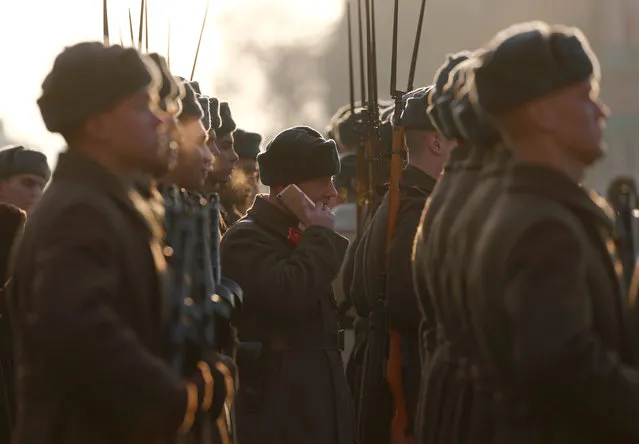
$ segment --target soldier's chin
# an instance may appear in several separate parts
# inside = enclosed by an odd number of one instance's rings
[[[208,183],[223,184],[224,184],[230,181],[231,177],[231,173],[229,172],[217,171],[214,170],[213,172],[209,173],[207,180]]]

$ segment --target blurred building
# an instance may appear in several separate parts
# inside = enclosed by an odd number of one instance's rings
[[[437,68],[443,61],[446,54],[464,49],[475,49],[489,40],[496,32],[513,23],[534,20],[565,24],[581,28],[588,38],[602,65],[602,98],[612,110],[606,133],[609,150],[608,155],[588,175],[586,183],[601,193],[605,192],[608,182],[618,174],[632,174],[639,182],[639,86],[635,83],[639,76],[639,0],[447,0],[435,2],[428,2],[416,74],[416,86],[429,84]],[[325,64],[331,89],[328,94],[329,109],[336,109],[348,100],[348,71],[345,21],[328,55],[330,62]],[[389,96],[389,90],[393,2],[377,1],[378,86],[380,98]],[[398,86],[405,87],[421,0],[400,1],[400,16]],[[356,79],[360,79],[356,64]],[[354,32],[358,28],[354,22]],[[357,58],[357,46],[354,51]],[[356,81],[356,92],[359,87]]]

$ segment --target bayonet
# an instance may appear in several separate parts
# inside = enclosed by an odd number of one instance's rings
[[[149,53],[149,42],[148,21],[148,0],[146,0],[144,4],[144,8],[145,26],[145,48],[147,53]]]
[[[193,81],[194,75],[199,54],[200,48],[205,27],[208,13],[210,4],[210,0],[207,0],[206,7],[203,19],[197,46],[194,60],[191,75],[189,80]]]
[[[349,84],[349,89],[350,109],[351,115],[355,115],[355,100],[354,81],[353,58],[352,38],[351,19],[351,5],[347,2],[346,6],[347,8],[347,21],[348,43],[348,62]]]
[[[415,75],[421,37],[422,33],[422,29],[425,12],[426,0],[422,0],[422,2],[415,39],[412,56],[410,68],[407,88],[407,92],[411,91],[413,90],[414,80]]]
[[[109,32],[108,11],[107,6],[107,0],[103,0],[103,41],[105,46],[109,46],[110,45]]]
[[[138,31],[138,51],[142,52],[143,36],[144,18],[145,4],[145,0],[141,0],[140,13],[140,18]]]
[[[134,46],[135,46],[134,34],[133,30],[132,19],[131,10],[129,7],[128,12],[129,25],[130,31],[131,45]]]

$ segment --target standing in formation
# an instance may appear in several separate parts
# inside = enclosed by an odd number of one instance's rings
[[[238,129],[228,102],[204,94],[198,82],[173,75],[163,56],[89,41],[66,48],[56,59],[37,102],[46,127],[67,141],[52,176],[44,154],[15,145],[0,150],[0,441],[18,444],[74,443],[294,444],[639,443],[639,331],[639,268],[634,270],[639,244],[634,182],[629,177],[614,183],[607,202],[582,184],[585,174],[604,154],[603,130],[609,111],[599,98],[600,66],[584,35],[575,28],[533,22],[507,27],[481,48],[448,55],[428,86],[413,88],[414,66],[406,93],[391,87],[394,106],[379,105],[375,60],[367,60],[369,91],[334,114],[326,138],[309,126],[299,125],[281,131],[260,151],[261,135]],[[344,357],[345,327],[354,328],[352,352]],[[374,57],[374,30],[367,30],[367,52]]]

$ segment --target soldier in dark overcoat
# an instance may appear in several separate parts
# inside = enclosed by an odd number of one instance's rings
[[[38,202],[51,175],[51,171],[48,165],[46,156],[38,151],[26,148],[20,145],[10,145],[0,149],[0,202],[16,206],[26,212],[31,211]]]
[[[476,348],[470,365],[484,402],[467,415],[481,415],[482,431],[469,430],[469,442],[510,443],[639,443],[639,425],[635,419],[639,406],[639,373],[636,369],[636,334],[629,324],[627,304],[620,285],[622,272],[612,236],[613,226],[608,207],[598,204],[601,198],[580,184],[586,171],[604,154],[603,129],[608,111],[599,98],[599,67],[582,33],[576,29],[536,22],[512,27],[498,34],[487,48],[489,52],[475,72],[475,84],[480,107],[494,120],[515,158],[502,192],[481,232],[471,261],[469,307]]]
[[[444,140],[451,144],[451,150],[441,176],[438,181],[423,210],[414,241],[412,267],[413,277],[421,321],[419,336],[422,365],[422,381],[424,381],[429,369],[429,361],[433,354],[437,341],[437,319],[430,294],[429,279],[435,279],[424,271],[429,267],[438,269],[440,262],[431,262],[432,258],[427,256],[427,244],[435,225],[437,229],[448,230],[439,213],[454,215],[456,207],[451,207],[452,201],[460,196],[459,177],[473,170],[475,162],[469,163],[472,152],[472,146],[464,141],[462,137],[454,131],[453,115],[448,106],[452,98],[452,92],[448,88],[449,82],[454,76],[459,65],[468,60],[471,55],[467,50],[448,57],[446,61],[436,73],[432,92],[429,96],[429,118]],[[425,398],[425,384],[420,383],[415,430],[415,439],[420,439],[423,428],[422,422],[424,415],[422,411]]]
[[[14,443],[168,443],[189,430],[198,411],[218,417],[226,395],[225,374],[215,366],[219,363],[215,355],[203,355],[195,373],[183,379],[163,360],[171,306],[163,293],[162,279],[166,266],[162,244],[161,207],[152,188],[143,193],[133,184],[140,173],[154,171],[167,138],[162,135],[164,115],[157,107],[159,73],[133,49],[82,42],[65,49],[56,59],[37,102],[48,130],[62,134],[69,146],[60,156],[51,183],[28,222],[16,255],[10,302],[16,343],[18,414]]]
[[[423,210],[416,234],[413,247],[413,268],[414,282],[422,324],[420,328],[420,340],[423,351],[428,350],[432,353],[435,345],[435,316],[430,299],[426,276],[423,272],[425,258],[424,257],[425,250],[424,246],[429,236],[431,225],[450,196],[450,190],[455,182],[455,177],[460,170],[460,166],[467,160],[470,152],[470,146],[455,139],[446,139],[453,144],[442,174],[438,181]],[[439,69],[435,75],[435,81],[432,91],[429,95],[429,117],[442,136],[446,138],[451,136],[443,133],[444,129],[442,122],[444,116],[448,116],[452,122],[452,114],[445,115],[443,106],[439,108],[432,106],[443,95],[450,76],[455,67],[469,58],[470,52],[464,51],[447,57],[446,61]],[[444,115],[436,118],[435,113]]]
[[[465,298],[468,281],[466,276],[475,239],[501,189],[501,183],[511,156],[509,150],[499,144],[500,138],[498,131],[483,116],[479,115],[470,101],[466,83],[472,82],[472,66],[463,67],[465,79],[455,89],[464,92],[449,104],[455,121],[455,128],[461,138],[472,147],[475,154],[466,165],[473,165],[473,169],[466,172],[456,186],[457,215],[449,212],[447,232],[440,228],[439,235],[447,237],[440,242],[443,255],[438,256],[446,263],[431,263],[431,267],[437,267],[439,278],[430,295],[436,308],[436,317],[438,321],[438,342],[429,372],[424,373],[423,392],[425,399],[420,399],[422,426],[420,440],[434,443],[463,442],[467,438],[464,434],[468,429],[466,413],[474,403],[475,390],[472,379],[465,365],[469,347],[472,342],[467,304]],[[438,225],[433,223],[431,234]],[[464,197],[461,188],[466,188]]]
[[[402,173],[400,184],[400,202],[396,229],[387,254],[386,249],[389,202],[387,191],[360,240],[355,256],[354,276],[351,285],[351,293],[365,295],[369,307],[373,307],[380,294],[385,294],[390,327],[401,335],[402,359],[402,377],[411,431],[414,417],[421,370],[418,340],[418,330],[420,319],[411,267],[411,260],[415,233],[426,201],[433,189],[447,159],[451,144],[440,135],[427,116],[428,96],[432,87],[418,89],[408,100],[400,121],[405,131],[405,143],[408,155],[408,162]],[[366,433],[370,437],[375,437],[376,442],[388,442],[391,416],[382,412],[389,412],[393,405],[368,406],[368,411],[380,409],[380,420],[367,426],[379,428],[378,433]],[[373,387],[362,387],[362,390],[373,390]]]
[[[51,175],[46,156],[42,153],[19,145],[12,145],[0,149],[0,315],[0,442],[9,442],[11,429],[15,420],[16,409],[15,402],[13,354],[13,337],[11,331],[10,315],[7,304],[8,284],[10,274],[9,265],[14,242],[25,222],[26,212],[35,208]]]
[[[15,401],[13,352],[13,338],[7,302],[8,296],[9,265],[15,239],[19,236],[26,220],[26,213],[13,205],[2,203],[0,207],[0,442],[10,442],[12,429],[15,421],[16,410]]]
[[[221,184],[219,192],[221,204],[227,211],[225,219],[227,224],[231,225],[244,216],[259,191],[259,177],[256,158],[260,151],[260,145],[263,138],[258,134],[240,129],[236,129],[233,133],[233,147],[238,156],[238,160],[233,167],[230,178],[227,182]],[[222,149],[227,151],[228,143],[223,140]]]
[[[257,196],[246,216],[229,228],[222,240],[222,267],[226,276],[237,282],[244,290],[244,303],[239,325],[238,365],[242,382],[237,397],[237,416],[239,439],[242,444],[270,442],[284,444],[310,443],[317,444],[351,444],[354,440],[352,405],[340,354],[343,332],[339,328],[332,283],[339,271],[349,242],[334,231],[335,221],[331,209],[337,194],[331,178],[341,170],[335,141],[325,139],[316,131],[308,127],[294,127],[279,133],[258,157],[260,176],[263,183],[270,187],[270,194]],[[314,203],[314,210],[307,206],[302,228],[299,220],[276,196],[289,184],[296,184]],[[300,204],[307,205],[304,200],[300,197]]]

